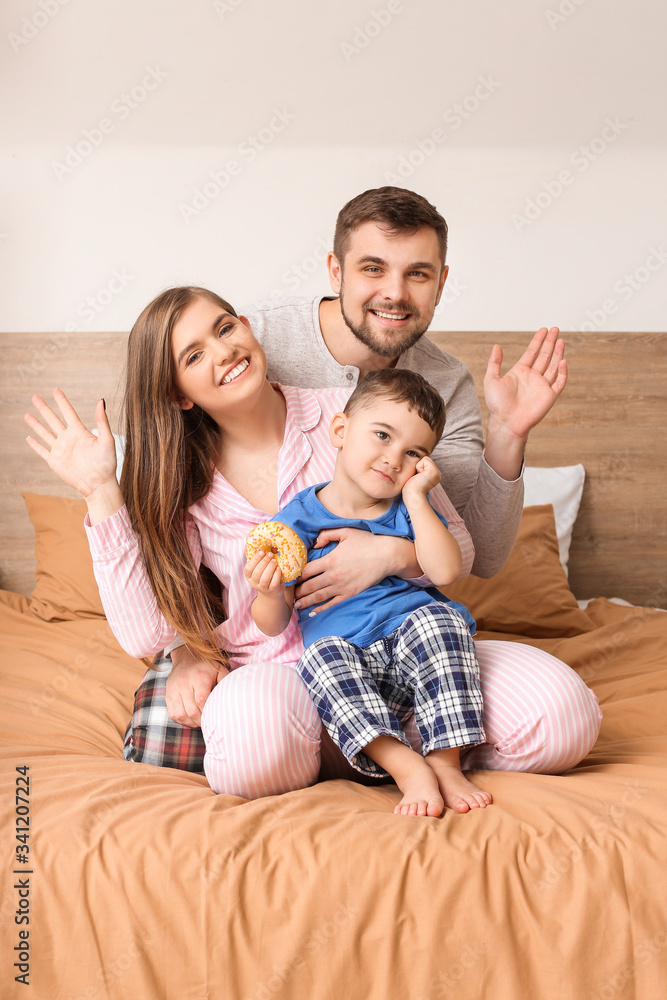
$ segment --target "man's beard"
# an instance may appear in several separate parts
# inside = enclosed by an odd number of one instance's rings
[[[393,303],[386,307],[376,304],[372,307],[377,311],[382,311],[408,314],[413,318],[409,329],[400,333],[393,331],[389,328],[384,336],[377,333],[371,328],[370,323],[366,317],[371,308],[365,304],[363,308],[364,316],[360,325],[354,325],[346,314],[344,306],[344,287],[341,283],[339,298],[341,311],[344,321],[349,329],[358,340],[380,357],[395,359],[412,347],[423,335],[427,330],[429,323],[423,324],[421,314],[413,307],[404,306],[400,303]]]

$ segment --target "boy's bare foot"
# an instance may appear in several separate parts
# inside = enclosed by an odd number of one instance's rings
[[[491,794],[480,789],[466,778],[461,771],[458,762],[452,762],[442,759],[438,756],[447,751],[434,751],[426,756],[425,761],[434,773],[441,793],[446,806],[460,813],[464,813],[474,808],[484,808],[493,802]]]
[[[444,803],[440,790],[437,776],[421,755],[397,739],[388,735],[381,735],[364,748],[366,754],[378,763],[389,773],[403,793],[403,797],[393,812],[397,814],[415,816],[438,816],[444,811]]]
[[[459,748],[447,748],[431,751],[425,758],[398,740],[388,735],[381,735],[365,747],[365,753],[382,766],[392,776],[404,796],[394,810],[396,814],[415,816],[440,816],[446,806],[459,813],[464,813],[474,808],[484,808],[492,802],[491,794],[480,789],[465,778],[460,768],[459,757]]]
[[[440,791],[438,779],[432,768],[425,764],[424,758],[415,753],[414,767],[407,769],[405,773],[393,774],[394,779],[404,796],[394,810],[395,814],[414,816],[439,816],[443,811],[445,803]]]

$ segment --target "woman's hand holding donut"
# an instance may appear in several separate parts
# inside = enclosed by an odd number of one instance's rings
[[[124,504],[116,478],[116,456],[114,439],[106,415],[104,403],[101,399],[96,406],[95,415],[98,433],[97,437],[86,428],[62,391],[55,388],[53,397],[62,415],[62,420],[40,396],[36,395],[31,400],[45,423],[41,423],[31,412],[25,415],[25,422],[41,440],[42,445],[32,436],[27,437],[27,443],[65,483],[77,490],[87,501],[91,515],[96,511],[98,521],[119,509]]]

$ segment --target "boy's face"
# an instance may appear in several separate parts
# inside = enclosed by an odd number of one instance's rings
[[[430,454],[436,443],[436,434],[416,411],[408,408],[407,404],[380,398],[371,400],[350,415],[338,414],[333,418],[330,431],[332,443],[339,449],[336,467],[336,477],[341,476],[374,499],[388,499],[399,495],[408,479],[414,475],[419,461]]]

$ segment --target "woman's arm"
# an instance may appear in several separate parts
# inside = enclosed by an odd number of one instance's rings
[[[152,655],[162,649],[176,638],[178,633],[166,620],[159,608],[146,572],[138,540],[131,526],[127,509],[123,506],[118,512],[93,526],[85,519],[84,524],[93,560],[93,567],[106,617],[119,643],[128,654],[139,658]],[[201,544],[196,526],[189,520],[187,534],[195,567],[201,563]]]
[[[372,586],[388,576],[399,576],[406,579],[420,578],[422,572],[416,557],[414,542],[407,539],[384,535],[374,535],[364,529],[344,528],[322,530],[312,548],[321,548],[333,542],[338,543],[330,553],[320,559],[308,561],[296,589],[297,607],[305,609],[323,602],[329,602],[318,610],[331,606]]]
[[[95,412],[98,436],[93,435],[82,423],[64,393],[56,389],[53,394],[62,419],[38,396],[33,397],[33,402],[44,423],[40,423],[32,414],[26,414],[25,421],[45,444],[28,437],[28,444],[64,482],[76,489],[86,500],[88,512],[84,523],[93,559],[93,567],[106,617],[118,641],[128,654],[139,658],[155,654],[178,635],[160,612],[145,571],[138,541],[132,529],[116,477],[116,459],[115,446],[103,399],[98,402]],[[201,561],[201,546],[196,526],[189,524],[188,539],[196,567]]]

